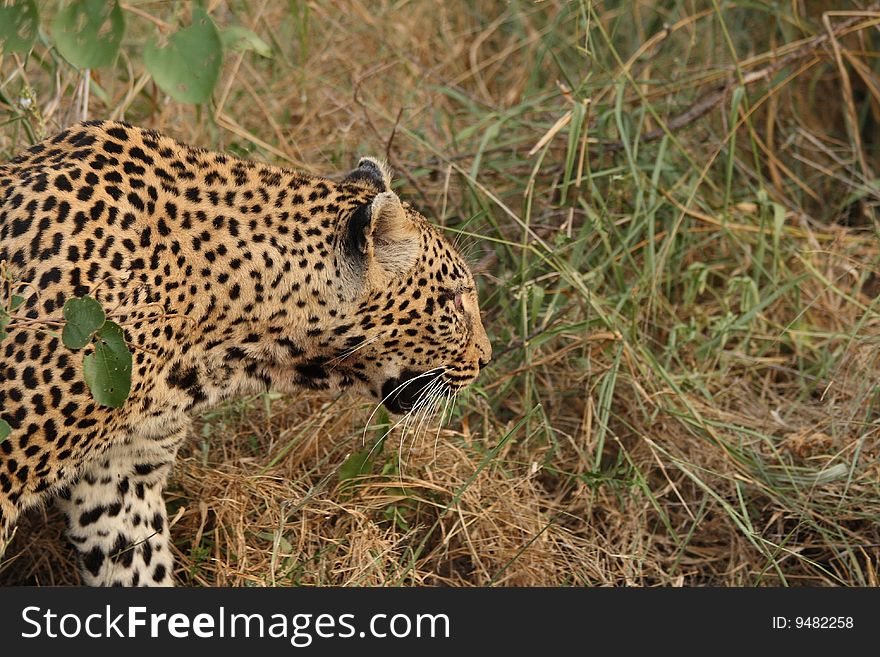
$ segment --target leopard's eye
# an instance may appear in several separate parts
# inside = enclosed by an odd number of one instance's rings
[[[463,296],[461,292],[446,288],[440,290],[439,298],[444,305],[448,301],[452,301],[457,309],[463,309]]]

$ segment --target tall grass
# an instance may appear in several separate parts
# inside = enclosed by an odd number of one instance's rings
[[[225,2],[210,3],[217,22],[241,22],[274,46],[272,60],[246,54],[229,57],[214,106],[198,109],[167,102],[126,57],[114,75],[95,80],[89,116],[119,116],[201,145],[326,174],[343,172],[363,153],[384,155],[398,172],[399,192],[448,230],[478,272],[482,310],[497,357],[479,382],[460,398],[449,423],[406,435],[394,433],[365,460],[366,477],[339,478],[348,454],[370,447],[389,428],[387,416],[365,427],[373,407],[363,399],[271,396],[239,402],[204,416],[171,485],[173,530],[182,565],[177,578],[187,584],[718,585],[876,585],[880,557],[878,435],[878,153],[880,114],[876,7],[856,2],[844,13],[835,2],[735,2],[684,0],[617,2]],[[72,120],[79,73],[39,48],[29,61],[2,60],[0,150],[5,156]],[[3,582],[70,582],[69,554],[58,554],[57,527],[35,514],[0,569]],[[185,3],[138,3],[168,22],[186,11]],[[132,45],[139,46],[149,24],[130,29]],[[14,99],[34,96],[27,110]]]

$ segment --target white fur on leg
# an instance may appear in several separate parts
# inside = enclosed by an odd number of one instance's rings
[[[169,454],[168,441],[164,441],[163,449],[138,449],[128,445],[108,450],[103,457],[85,469],[78,480],[62,498],[61,504],[67,516],[69,537],[79,552],[82,577],[85,584],[96,586],[173,586],[173,559],[170,549],[166,510],[162,493],[177,449],[178,440]]]

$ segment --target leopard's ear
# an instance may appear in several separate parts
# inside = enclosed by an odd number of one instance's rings
[[[406,212],[400,199],[394,192],[387,191],[379,194],[375,197],[370,205],[370,209],[373,241],[376,248],[397,242],[408,240],[418,235],[415,225],[411,219],[407,217]]]
[[[414,223],[407,215],[399,198],[394,192],[389,191],[378,194],[370,205],[371,213],[373,258],[381,268],[394,275],[402,275],[412,268],[417,259],[420,240],[419,232]]]
[[[342,181],[344,183],[352,183],[370,187],[379,192],[388,192],[391,188],[391,171],[387,164],[382,160],[372,157],[364,157],[359,160],[357,167],[346,176]]]
[[[419,232],[414,222],[408,216],[398,196],[393,191],[378,193],[371,202],[355,211],[347,224],[347,234],[344,241],[348,257],[361,263],[360,268],[379,274],[383,272],[393,275],[403,275],[416,263],[420,241]]]

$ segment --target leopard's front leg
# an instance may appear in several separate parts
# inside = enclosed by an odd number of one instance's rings
[[[68,536],[78,551],[83,582],[92,586],[173,586],[173,558],[171,553],[163,491],[180,443],[187,433],[182,429],[162,441],[143,441],[112,447],[99,459],[86,467],[77,481],[61,496],[61,504],[67,516]]]

